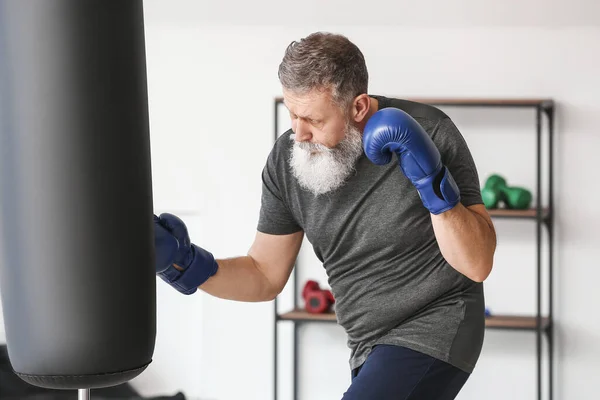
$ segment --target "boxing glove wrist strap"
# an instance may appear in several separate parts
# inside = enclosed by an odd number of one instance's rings
[[[191,261],[185,269],[181,271],[176,268],[171,264],[157,275],[181,293],[188,295],[195,293],[197,288],[217,272],[218,268],[218,264],[211,253],[192,243],[190,248],[191,256]]]
[[[424,206],[434,215],[440,214],[453,208],[457,205],[460,200],[460,190],[446,166],[442,165],[440,172],[437,174],[429,176],[412,183],[417,189]]]

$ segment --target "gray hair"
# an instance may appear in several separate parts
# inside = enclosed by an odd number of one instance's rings
[[[356,96],[368,92],[368,73],[363,54],[358,47],[343,35],[323,32],[316,32],[298,41],[293,41],[287,48],[278,72],[279,79],[284,89],[299,93],[305,93],[315,90],[331,89],[334,101],[342,108],[347,107]]]

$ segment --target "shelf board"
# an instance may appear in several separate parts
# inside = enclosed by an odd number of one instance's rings
[[[278,315],[279,320],[295,321],[304,322],[302,321],[311,322],[311,321],[318,322],[337,322],[336,316],[334,312],[323,313],[321,314],[310,313],[302,309],[297,309]]]
[[[490,216],[500,218],[518,218],[535,219],[537,216],[537,209],[533,208],[524,210],[516,210],[499,208],[497,209],[489,209],[487,210]],[[549,215],[549,211],[547,208],[543,208],[541,212],[542,214],[542,219],[546,219]]]
[[[408,98],[407,100],[433,105],[464,106],[500,106],[523,107],[549,107],[553,106],[553,100],[545,98]]]
[[[486,328],[491,329],[502,329],[525,330],[535,330],[537,325],[536,317],[509,315],[496,315],[485,318]],[[308,322],[337,322],[335,313],[331,312],[320,314],[313,314],[301,309],[296,309],[291,311],[278,315],[278,320],[283,321]],[[549,326],[549,319],[545,317],[541,317],[541,324],[542,330],[546,330]]]
[[[486,327],[492,329],[507,329],[530,330],[535,330],[537,326],[536,317],[511,315],[494,315],[486,318]],[[541,317],[541,326],[542,330],[546,330],[550,325],[550,320],[546,317]]]
[[[554,100],[547,98],[454,98],[402,97],[407,100],[426,104],[442,106],[442,105],[453,106],[485,106],[514,107],[535,107],[550,108],[554,106]],[[279,103],[283,102],[283,97],[276,97],[275,100]]]

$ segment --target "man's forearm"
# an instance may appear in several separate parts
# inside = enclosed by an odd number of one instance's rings
[[[231,300],[249,302],[271,301],[277,293],[274,287],[260,270],[254,261],[250,256],[241,256],[237,257],[217,260],[219,267],[216,274],[203,283],[199,288],[207,293],[220,298]]]
[[[494,228],[491,222],[476,212],[469,210],[460,203],[452,209],[437,215],[431,215],[434,231],[443,256],[451,266],[472,280],[479,282],[485,280],[491,271],[496,244],[496,237]]]

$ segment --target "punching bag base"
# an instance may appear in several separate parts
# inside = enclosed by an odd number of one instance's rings
[[[24,374],[14,371],[17,376],[29,384],[39,387],[50,389],[63,389],[67,390],[78,389],[95,389],[120,385],[129,381],[136,377],[146,369],[149,363],[139,368],[115,373],[92,374],[88,375],[60,375],[56,376],[46,375],[36,375]]]

